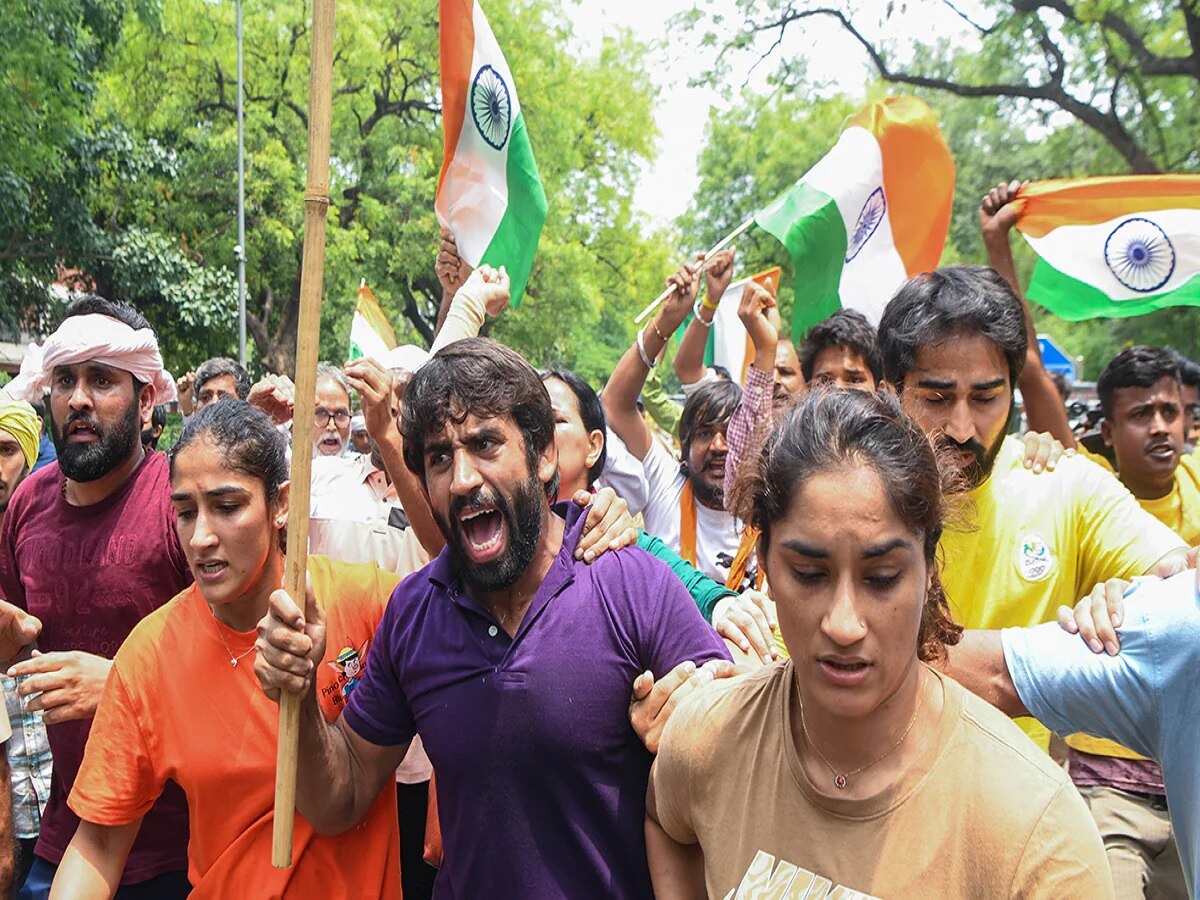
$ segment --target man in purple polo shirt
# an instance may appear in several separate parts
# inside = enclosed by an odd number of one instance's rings
[[[339,833],[358,823],[418,732],[437,772],[439,810],[447,856],[435,886],[436,897],[652,897],[641,822],[651,757],[629,724],[630,686],[643,670],[663,675],[681,663],[728,659],[722,643],[668,567],[635,547],[606,554],[587,566],[572,556],[584,521],[576,508],[550,508],[558,480],[552,408],[540,379],[524,359],[491,339],[470,339],[448,346],[417,372],[408,389],[402,420],[406,463],[420,479],[448,545],[432,563],[397,587],[377,632],[364,677],[335,725],[323,722],[310,675],[326,644],[321,613],[309,597],[304,626],[297,606],[280,590],[261,625],[256,671],[269,696],[288,689],[303,693],[297,809],[321,833]]]

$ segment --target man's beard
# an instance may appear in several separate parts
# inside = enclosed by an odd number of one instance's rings
[[[546,496],[544,487],[536,477],[530,477],[516,486],[511,506],[503,495],[479,488],[467,497],[455,497],[450,506],[448,522],[437,516],[437,520],[449,547],[452,567],[474,593],[490,593],[508,588],[517,582],[532,563],[541,535]],[[475,562],[467,551],[459,520],[462,510],[477,506],[492,506],[499,512],[507,526],[508,543],[502,555],[484,563]]]
[[[141,419],[138,405],[135,401],[130,406],[126,415],[110,428],[103,428],[97,419],[85,412],[75,412],[70,414],[61,426],[51,417],[51,436],[57,452],[59,465],[66,476],[75,482],[90,482],[102,478],[133,455],[139,444],[141,429]],[[71,425],[80,420],[88,423],[99,439],[91,444],[70,443],[64,439],[64,434]]]
[[[990,449],[985,449],[982,444],[972,439],[961,443],[944,434],[938,435],[937,446],[939,450],[968,452],[975,458],[967,466],[959,469],[963,482],[953,486],[956,491],[970,491],[981,485],[992,473],[996,459],[1004,442],[1005,434],[1002,433]]]
[[[708,484],[699,473],[693,473],[685,467],[684,474],[691,481],[694,499],[702,505],[711,509],[724,509],[724,499],[723,484],[715,487]],[[702,474],[718,457],[728,466],[728,459],[725,453],[717,454],[710,452],[705,454],[700,471]]]

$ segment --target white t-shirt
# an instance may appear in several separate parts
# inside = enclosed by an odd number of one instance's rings
[[[611,429],[606,429],[606,458],[603,472],[595,484],[597,488],[610,487],[627,503],[631,516],[636,516],[644,511],[648,498],[648,486],[642,464],[628,449],[624,443]]]
[[[405,576],[427,564],[430,560],[411,528],[398,528],[391,524],[390,512],[401,505],[397,502],[379,499],[366,481],[374,470],[368,456],[355,459],[344,457],[317,457],[312,462],[310,506],[309,552],[352,563],[371,562],[386,570]]]
[[[649,491],[647,504],[643,511],[645,530],[678,552],[681,548],[681,521],[680,498],[687,479],[680,470],[679,462],[656,441],[652,441],[650,449],[642,462]],[[724,510],[714,510],[696,503],[696,568],[723,584],[728,577],[731,563],[739,548],[742,523]]]

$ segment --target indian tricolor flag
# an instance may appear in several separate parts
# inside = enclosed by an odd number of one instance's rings
[[[908,277],[937,268],[948,233],[955,182],[955,166],[932,109],[916,98],[897,95],[869,105],[851,119],[832,150],[780,198],[756,215],[755,222],[782,242],[795,266],[796,284],[793,311],[793,335],[800,338],[808,328],[841,308],[857,309],[876,325],[889,299]]]
[[[712,321],[706,345],[705,362],[707,366],[717,365],[726,369],[738,384],[744,384],[747,371],[754,361],[755,350],[747,332],[738,314],[741,298],[747,282],[753,281],[768,289],[773,295],[777,293],[781,272],[778,266],[731,284],[719,300]]]
[[[524,293],[547,209],[546,198],[541,184],[511,72],[479,4],[468,0],[440,0],[440,47],[445,150],[435,205],[439,220],[454,232],[461,257],[471,265],[505,266],[511,281],[511,303],[516,306]]]
[[[1200,175],[1156,175],[1104,177],[1040,182],[1023,186],[1013,203],[1018,212],[1017,227],[1039,256],[1026,295],[1063,319],[1076,320],[1103,317],[1131,317],[1169,306],[1200,305]]]
[[[369,288],[364,283],[359,286],[357,302],[351,323],[349,359],[355,359],[363,357],[384,361],[389,351],[395,348],[397,344],[393,329]]]

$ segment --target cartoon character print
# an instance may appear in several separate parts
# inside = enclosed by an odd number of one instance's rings
[[[364,672],[367,652],[371,639],[366,639],[361,647],[356,649],[352,644],[343,647],[339,652],[335,660],[326,663],[339,674],[340,693],[343,700],[347,700],[357,686]]]

